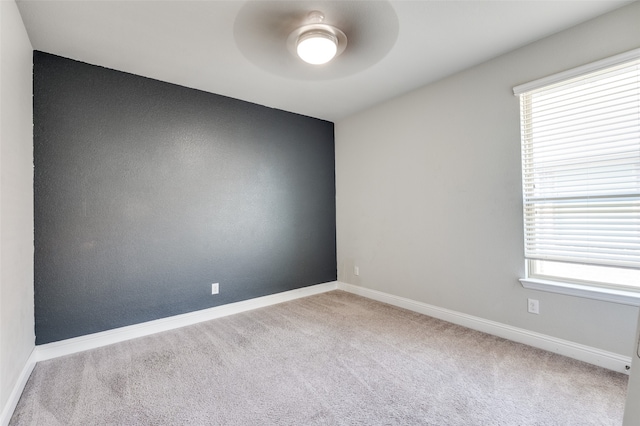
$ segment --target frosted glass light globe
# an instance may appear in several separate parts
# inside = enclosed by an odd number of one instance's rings
[[[337,41],[336,37],[329,33],[324,31],[311,31],[302,34],[298,39],[297,44],[297,54],[302,60],[310,64],[317,65],[323,64],[329,62],[336,56],[337,50]]]

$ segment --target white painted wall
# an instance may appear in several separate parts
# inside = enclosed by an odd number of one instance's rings
[[[34,347],[33,246],[33,187],[32,98],[32,48],[14,0],[0,0],[0,7],[0,303],[0,411],[3,411]]]
[[[633,356],[633,360],[630,380],[629,381],[625,408],[624,421],[624,426],[635,426],[640,425],[640,342],[640,317],[639,315],[637,330],[636,344]]]
[[[640,3],[636,2],[621,9],[534,43],[336,123],[337,230],[338,280],[628,356],[632,354],[638,308],[628,306],[524,289],[517,280],[524,275],[522,225],[519,111],[518,99],[511,93],[513,86],[629,50],[640,47]],[[527,314],[527,297],[540,300],[540,315]],[[353,275],[354,264],[359,267],[360,276]],[[401,80],[402,74],[388,77]]]

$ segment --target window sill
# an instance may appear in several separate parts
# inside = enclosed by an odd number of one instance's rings
[[[523,278],[519,280],[524,288],[555,293],[598,300],[628,305],[635,306],[640,306],[640,293],[631,291],[595,287],[584,285],[532,278]]]

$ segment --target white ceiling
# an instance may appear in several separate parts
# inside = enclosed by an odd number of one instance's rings
[[[267,2],[161,0],[100,1],[18,0],[18,6],[34,49],[86,62],[331,121],[337,121],[353,113],[484,61],[627,4],[630,0],[572,1],[509,0],[495,1],[398,1],[392,0],[381,6],[381,0],[342,2],[311,1]],[[374,63],[358,50],[367,43],[358,39],[336,60],[359,64],[345,73],[331,73],[329,69],[300,68],[295,74],[288,71],[291,58],[279,59],[281,68],[264,66],[247,47],[247,37],[261,37],[259,25],[251,24],[248,12],[266,6],[275,10],[349,10],[346,27],[365,30],[362,34],[376,30],[375,25],[382,24],[380,39],[391,40],[390,50]]]

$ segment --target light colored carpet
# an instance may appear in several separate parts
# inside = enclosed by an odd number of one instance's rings
[[[622,423],[627,376],[340,291],[322,294],[40,363],[30,377],[10,425],[579,425],[618,425]]]

